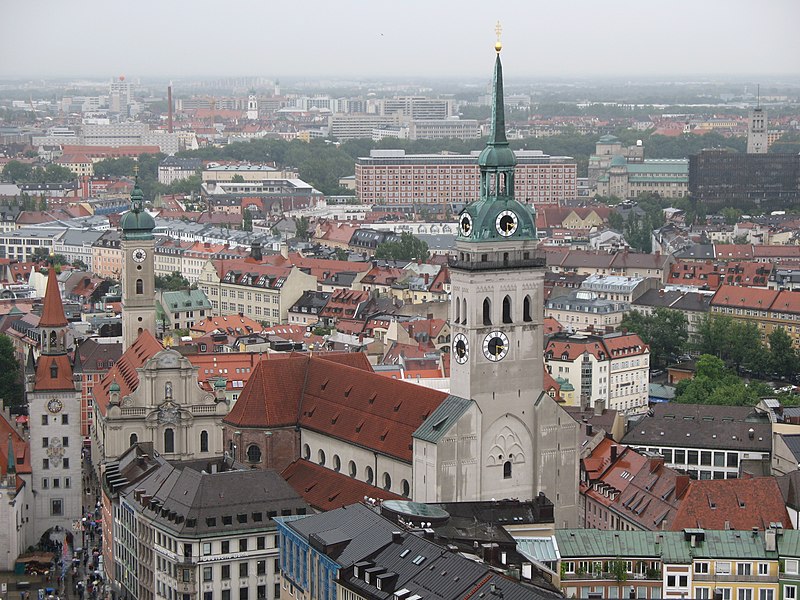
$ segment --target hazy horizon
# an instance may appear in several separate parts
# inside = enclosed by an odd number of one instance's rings
[[[149,79],[204,79],[227,77],[375,80],[415,77],[422,79],[484,79],[493,62],[494,22],[501,20],[504,69],[509,80],[623,79],[636,76],[649,80],[700,79],[794,79],[800,75],[799,0],[771,0],[762,4],[745,0],[675,0],[657,5],[635,0],[613,0],[605,4],[584,0],[567,3],[509,0],[503,4],[470,0],[438,2],[415,0],[392,4],[345,1],[336,4],[314,0],[303,3],[302,9],[255,0],[235,0],[222,4],[210,0],[174,1],[140,0],[134,4],[79,0],[75,2],[6,0],[0,10],[8,26],[0,40],[0,77],[6,79],[127,77]]]

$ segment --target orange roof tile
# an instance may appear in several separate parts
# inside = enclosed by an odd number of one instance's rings
[[[73,380],[73,369],[69,357],[65,354],[49,355],[42,354],[37,361],[34,388],[35,391],[75,391],[75,384]]]

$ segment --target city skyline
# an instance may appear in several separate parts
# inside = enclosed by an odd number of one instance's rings
[[[502,21],[506,66],[517,78],[642,76],[647,77],[694,76],[799,75],[800,41],[792,30],[800,19],[800,3],[782,0],[759,5],[746,0],[695,2],[679,0],[657,8],[626,0],[601,5],[582,0],[568,4],[548,4],[513,1],[499,6],[473,1],[424,4],[416,0],[392,8],[349,2],[335,5],[314,1],[304,4],[303,10],[277,14],[271,5],[244,0],[220,5],[204,0],[189,4],[140,1],[135,10],[90,0],[77,3],[46,2],[42,5],[16,1],[3,6],[8,23],[35,24],[35,40],[28,26],[11,27],[0,41],[0,53],[15,58],[0,65],[0,77],[200,77],[217,75],[279,77],[477,77],[486,71],[487,51],[494,42],[494,23]]]

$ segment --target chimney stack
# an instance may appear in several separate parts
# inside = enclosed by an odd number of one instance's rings
[[[605,401],[602,399],[597,399],[594,403],[594,416],[602,416],[605,409]]]
[[[261,247],[261,243],[257,241],[253,241],[251,245],[251,253],[250,255],[253,260],[260,262],[263,258],[262,250]]]
[[[586,423],[585,427],[587,436],[592,436],[593,434],[593,425],[590,423]]]
[[[678,475],[676,478],[675,496],[677,500],[678,499],[682,498],[688,487],[690,479],[688,475]]]
[[[610,455],[611,461],[612,463],[616,461],[618,456],[618,446],[616,445],[612,445],[610,449]]]

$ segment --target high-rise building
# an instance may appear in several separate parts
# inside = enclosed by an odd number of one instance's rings
[[[768,150],[768,137],[767,114],[766,109],[758,105],[750,111],[748,117],[748,127],[747,150],[747,154],[765,154]]]
[[[363,203],[389,207],[393,210],[417,212],[424,208],[432,212],[441,211],[445,205],[457,210],[480,197],[480,172],[477,152],[469,155],[442,154],[406,155],[404,150],[372,150],[369,157],[357,157],[355,166],[356,196]],[[540,151],[519,150],[513,152],[516,162],[514,195],[519,201],[535,206],[557,206],[576,198],[577,182],[577,162],[571,157],[545,155]]]

